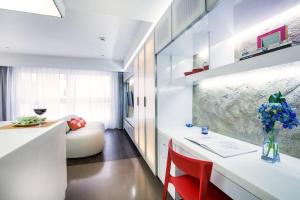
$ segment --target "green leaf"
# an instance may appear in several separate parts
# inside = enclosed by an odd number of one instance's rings
[[[278,93],[272,94],[269,98],[269,103],[282,103],[286,101],[286,100],[283,95],[282,95],[280,91]]]

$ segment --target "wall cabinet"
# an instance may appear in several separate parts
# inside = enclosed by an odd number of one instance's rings
[[[135,123],[134,132],[135,137],[134,141],[140,152],[143,157],[153,172],[156,174],[156,145],[155,122],[155,66],[154,33],[152,33],[141,49],[137,56],[134,60],[134,74],[135,80],[134,84],[135,92],[134,90],[135,100],[134,111]]]
[[[205,13],[212,10],[215,6],[219,0],[174,0],[171,5],[166,11],[157,24],[155,28],[155,53],[158,53],[160,51],[179,35],[196,21],[200,18],[205,15]]]
[[[177,36],[189,26],[198,18],[203,15],[206,11],[206,5],[205,0],[174,0],[172,4],[172,37],[174,38]]]
[[[170,42],[171,42],[172,38],[172,29],[171,22],[172,24],[171,6],[170,6],[157,24],[155,28],[155,50],[156,54],[158,52]]]
[[[220,0],[206,0],[206,9],[207,11],[211,11],[218,2]]]

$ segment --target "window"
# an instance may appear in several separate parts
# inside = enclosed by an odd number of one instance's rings
[[[41,103],[47,106],[47,110],[45,117],[53,119],[58,119],[70,114],[74,114],[82,117],[89,121],[101,121],[105,124],[107,128],[116,128],[118,119],[118,82],[117,73],[111,72],[90,71],[82,70],[53,69],[39,68],[18,68],[14,68],[15,92],[15,101],[16,107],[15,116],[34,115],[33,108],[36,103]]]

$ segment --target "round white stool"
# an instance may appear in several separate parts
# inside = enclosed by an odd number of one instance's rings
[[[66,136],[66,138],[67,158],[76,158],[85,157],[89,156],[94,155],[102,151],[104,146],[104,127],[103,123],[99,122],[87,122],[86,127],[78,129],[79,130],[69,132]]]

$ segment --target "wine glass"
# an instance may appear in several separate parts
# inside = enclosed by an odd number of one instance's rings
[[[41,117],[47,110],[46,106],[44,104],[40,104],[36,103],[34,106],[34,109],[33,109],[36,114],[39,115],[40,120],[39,121],[39,125],[41,128],[42,123],[42,119]]]

